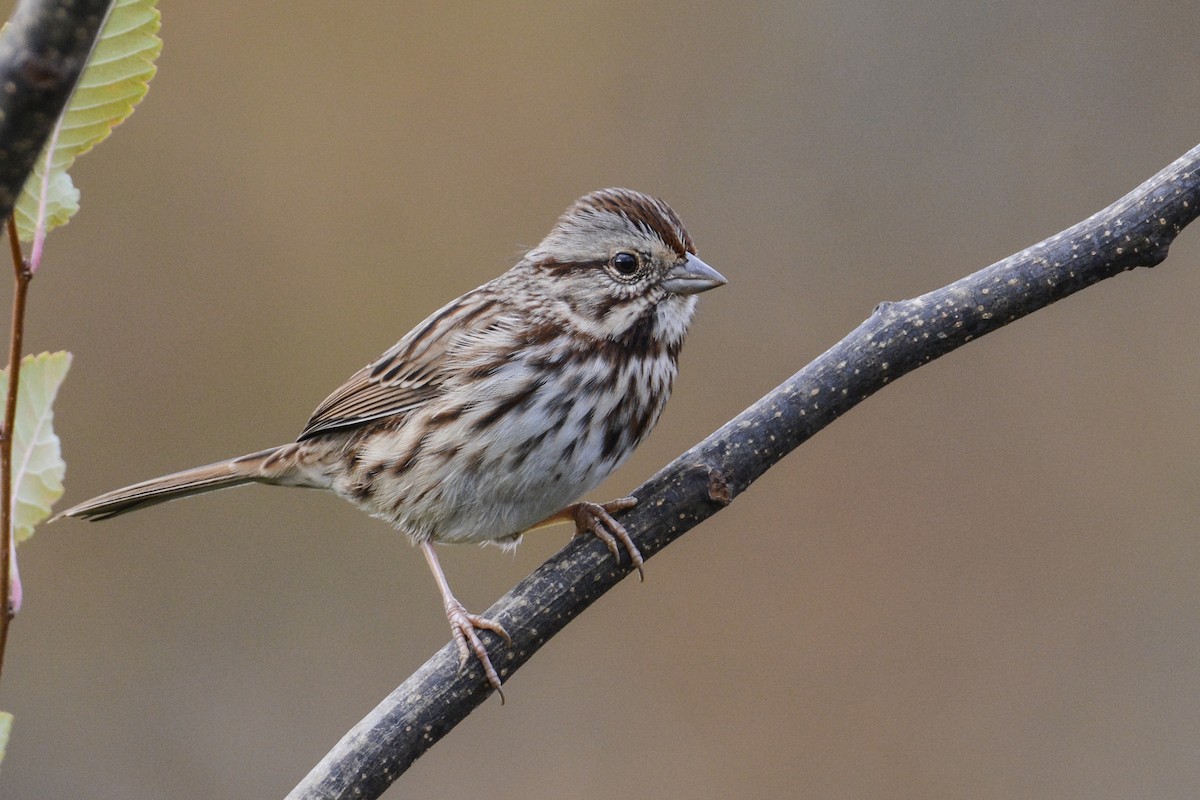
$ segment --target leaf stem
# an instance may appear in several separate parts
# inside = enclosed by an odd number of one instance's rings
[[[48,230],[47,211],[47,200],[51,176],[53,159],[65,115],[65,113],[58,118],[45,148],[45,160],[39,194],[36,222],[30,257],[26,265],[26,269],[31,277],[37,270],[40,265],[46,234]]]
[[[32,274],[23,256],[17,234],[14,217],[11,213],[6,220],[14,269],[14,292],[8,378],[8,391],[4,411],[3,426],[0,430],[0,601],[5,604],[0,610],[0,673],[2,669],[9,625],[14,610],[10,607],[11,585],[11,564],[15,545],[12,520],[12,452],[21,356],[23,345],[23,332],[27,290]]]

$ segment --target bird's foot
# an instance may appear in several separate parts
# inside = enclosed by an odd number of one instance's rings
[[[499,675],[492,663],[485,647],[476,632],[482,628],[501,636],[510,647],[513,641],[503,626],[492,620],[479,615],[468,613],[459,601],[452,598],[446,604],[446,612],[453,636],[459,652],[460,669],[465,666],[473,654],[482,667],[486,681],[497,691],[503,704],[504,696]]]
[[[644,581],[643,557],[624,527],[612,517],[612,512],[630,509],[636,506],[638,502],[635,497],[627,497],[601,504],[584,501],[574,504],[565,510],[573,516],[576,526],[575,536],[590,534],[600,539],[608,548],[619,564],[621,557],[621,547],[627,552],[634,567],[638,572],[640,579]]]

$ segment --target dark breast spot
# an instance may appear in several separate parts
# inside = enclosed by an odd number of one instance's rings
[[[523,405],[528,404],[544,383],[545,378],[538,378],[527,383],[508,396],[496,403],[492,410],[482,416],[473,423],[472,428],[477,432],[481,431],[494,425],[507,415]]]
[[[433,427],[441,427],[460,418],[468,407],[464,404],[450,407],[436,413],[428,418],[428,424]]]

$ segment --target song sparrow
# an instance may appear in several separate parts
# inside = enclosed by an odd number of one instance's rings
[[[515,546],[525,531],[560,521],[576,522],[576,536],[587,531],[601,538],[620,561],[619,541],[640,573],[643,557],[611,512],[635,505],[634,497],[601,504],[575,501],[621,465],[655,425],[671,391],[680,349],[695,307],[697,294],[727,282],[696,256],[692,240],[673,211],[661,200],[627,189],[605,189],[585,196],[568,208],[544,240],[509,271],[444,306],[327,397],[293,443],[135,484],[91,499],[59,515],[99,520],[168,500],[250,482],[330,490],[395,526],[421,547],[433,573],[463,664],[475,653],[491,686],[500,690],[500,680],[476,631],[483,628],[509,639],[499,623],[467,612],[450,590],[432,544],[473,542]]]

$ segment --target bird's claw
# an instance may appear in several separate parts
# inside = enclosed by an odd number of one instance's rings
[[[460,603],[447,604],[446,613],[459,654],[460,669],[466,666],[473,654],[482,667],[486,681],[498,692],[503,705],[505,697],[502,690],[500,677],[493,665],[485,647],[476,632],[480,629],[486,629],[498,635],[511,647],[512,641],[504,627],[497,622],[479,615],[468,613]]]
[[[587,534],[594,535],[606,545],[618,563],[621,559],[620,547],[628,553],[633,566],[638,572],[640,580],[644,581],[643,557],[624,527],[612,517],[612,512],[630,509],[636,506],[638,502],[635,497],[626,497],[602,504],[583,502],[577,503],[574,510],[574,515],[576,526],[575,536]]]

